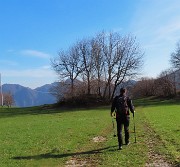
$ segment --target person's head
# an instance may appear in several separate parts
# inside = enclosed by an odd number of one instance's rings
[[[122,95],[126,94],[126,89],[125,88],[121,88],[120,91],[121,96]]]

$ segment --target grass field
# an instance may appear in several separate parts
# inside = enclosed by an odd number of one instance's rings
[[[154,163],[167,163],[176,166],[180,165],[179,161],[180,155],[180,126],[179,122],[180,118],[180,102],[167,100],[162,101],[154,99],[143,99],[135,101],[136,111],[135,119],[137,143],[134,143],[133,123],[133,119],[131,119],[130,131],[130,140],[131,144],[128,146],[124,146],[122,151],[117,150],[117,138],[113,136],[112,122],[110,115],[110,107],[104,107],[93,109],[77,109],[68,111],[66,110],[57,109],[51,110],[40,107],[26,108],[14,108],[10,109],[6,108],[0,108],[0,167],[13,167],[17,166],[28,167],[50,167],[73,166],[77,165],[82,166],[135,166],[135,167],[152,165]],[[100,136],[103,139],[102,142],[94,142],[93,138]],[[159,162],[156,161],[159,157]]]

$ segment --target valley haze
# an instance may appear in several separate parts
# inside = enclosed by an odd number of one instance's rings
[[[33,89],[19,85],[20,84],[4,84],[2,85],[2,89],[3,93],[7,93],[9,92],[13,95],[14,101],[14,106],[19,107],[26,107],[37,106],[45,104],[52,104],[56,102],[56,98],[49,92],[49,89],[55,85],[57,83],[53,83],[51,84],[47,84],[37,88]]]

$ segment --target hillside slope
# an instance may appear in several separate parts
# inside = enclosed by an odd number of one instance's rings
[[[17,84],[5,84],[1,87],[3,88],[3,92],[6,93],[10,92],[13,95],[15,103],[14,105],[20,107],[25,107],[36,106],[44,104],[51,104],[56,102],[56,100],[54,96],[49,93],[49,90],[52,85],[50,84],[45,85],[41,87],[35,89],[31,89],[27,87],[22,86]]]

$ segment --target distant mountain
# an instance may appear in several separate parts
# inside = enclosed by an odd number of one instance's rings
[[[25,107],[36,106],[46,104],[51,104],[56,102],[56,98],[51,94],[49,92],[50,89],[55,83],[51,84],[47,84],[42,86],[35,89],[31,89],[27,87],[22,86],[17,84],[4,84],[2,87],[3,93],[6,93],[11,92],[13,96],[15,102],[15,106],[21,107]]]
[[[120,89],[124,87],[125,88],[129,89],[133,87],[137,82],[138,81],[133,80],[130,80],[123,82],[119,85],[117,87],[114,95],[116,96],[119,95],[120,91]],[[129,93],[132,93],[128,91],[128,96],[132,95]]]
[[[15,103],[14,105],[18,107],[26,107],[37,106],[45,104],[52,104],[57,102],[56,98],[50,93],[54,90],[61,92],[63,98],[63,94],[67,89],[67,85],[68,85],[72,84],[70,80],[66,80],[65,83],[57,82],[55,82],[51,84],[47,84],[37,88],[33,89],[16,84],[6,84],[2,85],[2,87],[3,93],[7,93],[10,92],[13,96]],[[130,87],[137,83],[135,82],[137,81],[131,80],[130,81],[122,83],[122,84],[118,86],[115,94],[119,94],[119,89],[122,87]],[[75,80],[74,82],[75,86],[77,83],[77,85],[81,83],[81,81],[77,80]],[[58,89],[54,89],[52,88],[57,87],[58,85]]]
[[[48,92],[49,94],[49,92],[54,85],[55,87],[58,83],[59,82],[55,82],[51,84],[46,84],[40,87],[34,89],[35,91],[44,92]]]

